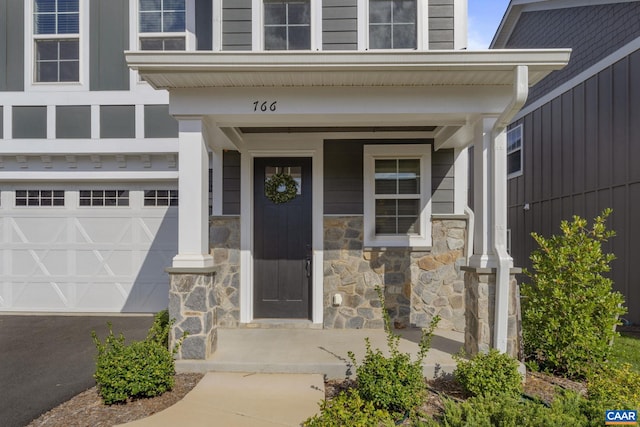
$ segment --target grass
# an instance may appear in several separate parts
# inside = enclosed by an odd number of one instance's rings
[[[610,359],[612,361],[622,363],[629,363],[635,371],[640,372],[640,339],[629,336],[622,335],[615,338]]]

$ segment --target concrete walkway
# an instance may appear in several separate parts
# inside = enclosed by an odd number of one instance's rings
[[[386,335],[383,330],[361,330],[279,329],[241,328],[219,330],[217,350],[211,358],[203,361],[185,360],[177,361],[176,370],[184,372],[207,372],[202,380],[184,399],[173,406],[150,417],[124,425],[130,427],[151,427],[230,426],[239,427],[298,426],[305,420],[319,411],[318,403],[324,398],[324,379],[354,377],[355,373],[346,353],[353,350],[359,362],[365,355],[365,337],[369,338],[373,349],[387,350]],[[424,373],[428,378],[452,372],[456,365],[450,354],[458,353],[463,344],[463,334],[451,331],[438,330],[434,336],[430,350],[424,362]],[[402,336],[398,347],[401,352],[411,354],[414,361],[419,349],[418,344],[421,333],[418,329],[394,331]]]
[[[219,329],[217,350],[208,360],[181,360],[176,362],[176,369],[180,372],[245,372],[268,373],[312,373],[321,374],[330,379],[339,379],[354,375],[348,356],[348,351],[353,351],[359,362],[365,355],[365,338],[369,338],[373,349],[380,348],[385,354],[387,349],[386,336],[384,330],[326,329],[239,329]],[[465,337],[462,333],[438,329],[434,335],[430,349],[424,362],[424,374],[428,379],[439,375],[452,373],[456,365],[451,355],[457,353],[463,346]],[[418,344],[421,334],[420,329],[407,329],[393,331],[402,336],[399,346],[401,352],[411,354],[414,359],[419,350]]]
[[[305,420],[319,411],[318,402],[324,398],[324,381],[322,376],[317,374],[257,374],[208,372],[189,394],[175,405],[149,417],[121,426],[134,427],[188,427],[215,426],[254,427],[299,426]]]

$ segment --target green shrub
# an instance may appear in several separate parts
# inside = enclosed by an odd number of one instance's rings
[[[518,395],[522,393],[522,377],[518,371],[518,362],[507,354],[501,353],[497,349],[493,349],[487,354],[480,353],[476,355],[470,360],[466,361],[456,356],[457,366],[454,372],[454,376],[468,394],[473,396],[502,394],[503,393],[514,395]]]
[[[382,426],[394,426],[393,419],[387,411],[375,408],[372,402],[362,399],[356,389],[350,389],[346,392],[342,392],[337,396],[331,400],[324,401],[320,403],[321,413],[306,420],[303,426],[314,427],[341,427],[346,426],[359,427]]]
[[[562,233],[548,239],[536,234],[531,234],[540,247],[531,254],[533,273],[527,273],[533,282],[521,286],[522,300],[523,334],[526,358],[534,362],[543,370],[576,379],[584,378],[590,366],[599,366],[607,359],[618,322],[618,316],[625,312],[622,294],[612,291],[612,280],[602,275],[610,270],[609,264],[615,255],[602,252],[602,244],[615,234],[606,229],[605,222],[612,210],[606,209],[600,216],[596,217],[591,228],[587,229],[587,221],[575,215],[572,222],[562,221],[560,226]]]
[[[123,335],[115,336],[112,330],[112,325],[108,323],[109,331],[104,343],[99,340],[94,330],[92,336],[97,349],[95,377],[99,392],[105,404],[110,405],[116,403],[124,402],[130,398],[157,396],[173,388],[175,368],[173,356],[181,343],[181,339],[176,345],[172,352],[168,350],[167,340],[171,324],[168,320],[168,315],[165,311],[157,314],[145,340],[134,342],[129,345],[125,345],[125,339]]]
[[[410,354],[402,353],[398,349],[400,337],[392,332],[388,313],[383,309],[383,313],[389,356],[385,356],[380,349],[373,350],[368,337],[366,341],[366,352],[362,363],[358,364],[352,351],[348,353],[351,361],[356,368],[357,384],[358,393],[364,400],[373,404],[375,408],[387,411],[397,416],[406,414],[422,402],[426,387],[422,363],[429,349],[434,330],[440,320],[438,316],[434,317],[428,329],[424,329],[419,345],[420,351],[416,360],[412,362]],[[384,307],[384,297],[380,288],[376,288],[383,307]]]
[[[605,409],[627,409],[640,410],[640,373],[636,372],[629,364],[612,364],[608,363],[589,373],[588,378],[587,385],[589,400],[592,405],[593,417],[597,414],[602,414]]]
[[[444,413],[442,417],[441,424],[448,427],[491,427],[495,426],[506,427],[548,427],[585,426],[590,425],[583,411],[585,400],[574,393],[566,393],[558,397],[551,407],[547,407],[537,402],[507,394],[495,395],[480,395],[459,403],[449,400],[444,400]],[[598,420],[600,423],[604,415],[603,411]]]

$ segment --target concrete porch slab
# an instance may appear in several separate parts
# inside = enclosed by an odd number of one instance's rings
[[[330,379],[344,378],[354,374],[347,353],[353,350],[359,362],[365,354],[365,337],[369,337],[373,349],[380,348],[386,353],[387,346],[385,333],[381,330],[362,329],[358,330],[348,329],[219,329],[217,350],[208,360],[176,360],[176,369],[180,372],[235,372],[321,374]],[[437,330],[424,363],[424,373],[427,378],[452,373],[455,368],[455,363],[451,355],[456,353],[464,346],[464,333],[445,330]],[[401,352],[411,354],[414,359],[419,350],[418,343],[422,332],[418,329],[396,330],[401,337],[399,348]]]

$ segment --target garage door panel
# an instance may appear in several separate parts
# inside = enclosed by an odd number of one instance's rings
[[[170,266],[177,251],[177,208],[143,207],[142,191],[130,190],[131,205],[127,207],[79,207],[72,202],[78,199],[72,193],[78,190],[66,189],[67,203],[65,207],[2,207],[0,217],[0,234],[3,244],[0,250],[0,309],[7,311],[119,312],[155,312],[168,306],[169,278],[164,269]]]
[[[14,217],[10,222],[12,232],[11,235],[11,242],[30,243],[34,244],[55,243],[61,241],[66,241],[67,218],[33,217]]]
[[[77,232],[76,241],[82,243],[91,243],[102,244],[106,243],[117,244],[135,243],[131,225],[132,220],[129,218],[89,218],[83,217],[75,220],[75,225]]]
[[[69,308],[73,295],[74,285],[69,283],[41,282],[33,280],[26,283],[13,283],[11,286],[11,304],[13,308],[21,308],[29,310],[63,310]]]

